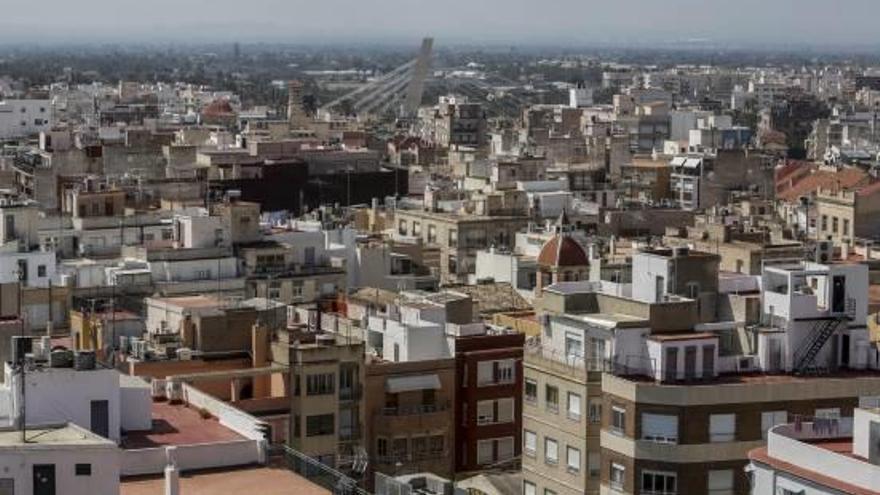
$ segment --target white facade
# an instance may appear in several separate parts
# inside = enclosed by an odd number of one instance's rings
[[[38,134],[42,132],[50,130],[54,123],[54,109],[51,100],[14,100],[10,99],[0,101],[0,139],[20,138]]]
[[[27,443],[22,443],[19,430],[0,430],[0,492],[11,494],[26,494],[37,493],[34,483],[36,478],[43,480],[42,488],[54,490],[50,492],[65,495],[115,495],[119,493],[119,480],[121,460],[121,453],[114,443],[72,423],[64,426],[43,426],[27,431]]]
[[[188,248],[203,248],[229,245],[230,241],[229,227],[220,216],[210,216],[206,215],[191,215],[174,217],[177,247]]]
[[[762,278],[762,317],[765,323],[781,331],[760,334],[758,360],[765,371],[793,370],[797,365],[798,353],[815,333],[817,321],[839,318],[841,322],[815,359],[819,365],[831,367],[841,366],[858,369],[875,369],[877,365],[876,354],[872,351],[866,323],[868,306],[868,269],[866,265],[852,264],[823,265],[809,262],[797,265],[765,267]]]
[[[113,369],[76,370],[72,368],[53,368],[40,366],[26,372],[26,420],[28,425],[56,424],[70,422],[87,429],[93,429],[92,411],[97,408],[105,410],[107,437],[115,442],[120,442],[123,419],[127,425],[134,427],[151,425],[150,414],[150,395],[144,393],[144,385],[128,380],[121,385],[121,374]],[[5,380],[0,392],[0,424],[7,426],[18,424],[21,402],[21,373],[15,372],[7,362],[5,369]],[[124,393],[126,400],[121,401]]]
[[[0,283],[9,283],[22,280],[27,287],[48,287],[50,282],[56,279],[56,256],[54,251],[40,251],[18,252],[13,245],[0,247]]]
[[[803,422],[799,427],[793,424],[784,424],[772,428],[769,433],[766,455],[760,452],[750,454],[753,483],[752,495],[800,494],[805,495],[834,495],[861,490],[865,493],[874,493],[880,485],[880,412],[876,409],[855,409],[855,418],[840,418],[832,431],[814,430],[812,422]],[[839,442],[850,437],[853,443],[851,453],[834,451],[823,447],[815,440],[830,440]]]

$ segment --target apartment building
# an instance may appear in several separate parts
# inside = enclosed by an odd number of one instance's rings
[[[390,475],[400,475],[427,472],[450,479],[455,469],[453,453],[456,449],[455,434],[456,368],[454,359],[431,359],[398,363],[382,360],[371,360],[366,365],[365,387],[366,449],[369,456],[368,470],[372,479],[372,473],[384,473]]]
[[[633,283],[632,295],[634,299],[650,302],[661,302],[669,296],[681,296],[696,300],[701,321],[708,322],[716,321],[716,310],[718,290],[718,278],[720,258],[717,254],[698,251],[683,247],[669,249],[665,248],[644,249],[633,255],[632,263]]]
[[[363,468],[358,466],[357,458],[363,458],[365,411],[363,398],[365,378],[364,343],[360,340],[335,334],[307,332],[305,326],[299,325],[292,328],[278,331],[272,344],[274,364],[289,366],[290,411],[289,446],[325,465],[360,476]]]
[[[263,297],[289,304],[314,302],[322,297],[333,297],[340,291],[344,291],[346,286],[346,269],[342,266],[334,266],[324,249],[322,232],[304,232],[300,237],[308,237],[318,242],[293,242],[261,241],[239,245],[238,255],[243,265],[243,273],[246,278],[246,294],[253,297]]]
[[[411,291],[401,293],[395,297],[390,293],[362,289],[350,309],[349,318],[366,322],[366,340],[372,353],[383,358],[378,366],[391,367],[383,363],[406,363],[412,366],[429,366],[431,361],[450,360],[454,361],[453,402],[449,407],[454,419],[452,437],[457,448],[449,450],[455,474],[512,466],[520,452],[522,397],[522,372],[523,334],[492,329],[477,320],[473,301],[468,295],[449,290],[438,293]],[[435,378],[421,378],[422,396],[430,397],[432,393],[423,390],[435,386]],[[437,373],[439,379],[445,375]]]
[[[522,424],[523,376],[522,365],[524,334],[484,332],[484,333],[458,336],[455,340],[455,354],[458,386],[455,405],[456,442],[455,461],[457,473],[469,472],[510,467],[522,453]]]
[[[863,238],[872,239],[880,235],[880,228],[875,220],[880,210],[880,181],[863,187],[858,186],[848,189],[820,189],[817,193],[815,201],[816,227],[816,239],[833,241],[835,245],[852,247],[856,238]]]
[[[791,422],[773,427],[769,432],[766,446],[754,449],[748,454],[751,462],[748,468],[753,484],[752,495],[769,495],[806,493],[820,495],[830,495],[843,493],[858,494],[880,494],[880,412],[876,399],[855,410],[852,416],[829,420],[825,418],[790,418]]]
[[[495,215],[479,215],[456,213],[431,212],[411,210],[398,210],[395,214],[396,232],[400,238],[411,238],[421,241],[425,247],[439,247],[439,258],[435,264],[442,283],[465,283],[469,275],[475,272],[477,250],[489,248],[493,243],[497,248],[506,247],[511,248],[517,232],[527,226],[529,219],[525,216]]]
[[[748,327],[734,321],[701,323],[699,304],[693,299],[670,295],[661,301],[631,299],[602,293],[601,288],[584,282],[552,285],[543,292],[539,305],[544,314],[541,338],[532,342],[525,356],[523,456],[523,493],[601,493],[605,494],[748,493],[750,484],[745,471],[749,451],[764,444],[768,429],[796,416],[834,418],[850,415],[859,404],[880,394],[877,351],[870,347],[864,322],[867,309],[866,266],[804,264],[765,267],[760,324]],[[633,281],[639,280],[641,267],[634,265]]]

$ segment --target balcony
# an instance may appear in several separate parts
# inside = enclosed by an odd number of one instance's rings
[[[338,438],[340,442],[350,442],[358,440],[362,437],[362,428],[358,423],[357,425],[341,426],[338,431]]]
[[[387,407],[382,409],[380,415],[387,417],[398,417],[418,415],[432,414],[440,412],[444,412],[448,410],[450,404],[448,403],[432,404],[408,405],[393,407]]]
[[[363,394],[363,388],[361,384],[356,384],[352,386],[339,389],[338,397],[340,401],[355,401],[360,400]]]

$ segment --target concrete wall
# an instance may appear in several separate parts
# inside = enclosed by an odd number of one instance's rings
[[[98,494],[115,495],[119,493],[120,454],[114,445],[101,446],[71,444],[73,445],[53,445],[16,449],[4,448],[0,456],[0,467],[3,471],[1,478],[14,478],[16,494],[34,494],[33,477],[33,466],[49,464],[55,466],[55,485],[58,494],[71,495],[89,495]],[[75,465],[80,463],[91,464],[91,476],[76,476]]]

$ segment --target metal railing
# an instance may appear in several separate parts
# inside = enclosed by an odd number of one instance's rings
[[[317,460],[289,447],[285,446],[283,452],[286,465],[289,470],[326,489],[335,495],[370,495],[369,492],[359,487],[356,480],[333,468],[322,463]]]
[[[438,413],[448,410],[450,404],[447,401],[446,403],[409,405],[383,408],[381,411],[381,416],[391,416],[395,417]]]

